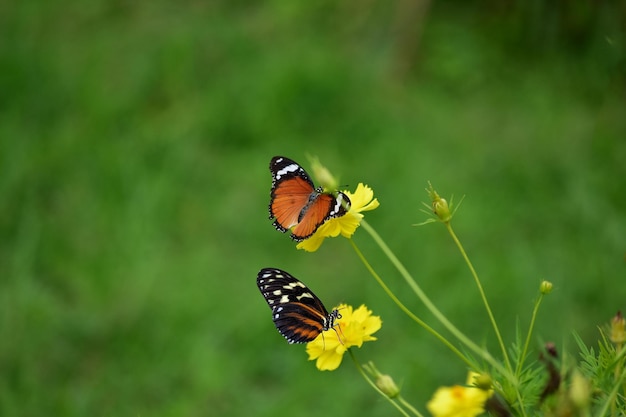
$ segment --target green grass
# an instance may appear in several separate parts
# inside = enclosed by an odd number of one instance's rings
[[[540,280],[553,280],[556,290],[544,301],[533,346],[546,339],[575,352],[571,331],[577,331],[589,345],[595,343],[598,327],[624,306],[622,288],[625,271],[626,231],[626,125],[622,78],[607,63],[622,59],[619,36],[597,47],[606,59],[593,64],[598,55],[554,54],[524,61],[517,50],[504,49],[471,22],[477,10],[454,14],[435,6],[422,36],[420,64],[405,80],[394,79],[389,9],[360,15],[346,10],[274,2],[265,6],[146,3],[71,2],[63,7],[40,1],[6,6],[0,28],[0,415],[264,416],[277,415],[389,415],[394,411],[368,387],[348,361],[335,373],[320,373],[306,358],[303,346],[288,346],[272,326],[270,313],[254,283],[257,270],[268,265],[283,268],[306,281],[328,305],[365,303],[384,319],[378,340],[356,353],[402,382],[404,396],[422,409],[438,385],[464,381],[465,369],[431,337],[408,321],[381,292],[344,240],[329,241],[314,255],[296,251],[291,240],[275,231],[267,217],[270,157],[280,153],[308,165],[306,155],[316,155],[352,189],[360,181],[372,186],[382,206],[366,216],[442,310],[478,343],[496,345],[470,276],[442,226],[411,227],[425,219],[420,210],[429,179],[443,196],[466,196],[454,224],[479,273],[506,338],[512,340],[517,318],[525,327]],[[415,312],[431,319],[366,236],[358,231],[354,238],[389,284]]]

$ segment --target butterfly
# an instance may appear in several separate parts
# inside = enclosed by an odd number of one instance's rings
[[[323,223],[332,218],[340,217],[347,213],[350,206],[350,201],[347,195],[339,191],[334,193],[324,192],[322,187],[315,187],[307,172],[296,162],[288,158],[280,156],[276,156],[271,159],[270,168],[272,175],[271,197],[269,207],[270,219],[275,219],[274,224],[275,228],[283,233],[292,228],[291,233],[291,238],[298,242],[309,238]]]
[[[342,317],[336,308],[329,313],[319,298],[303,283],[285,271],[275,268],[265,268],[260,270],[257,276],[257,284],[259,289],[272,311],[274,324],[280,333],[286,338],[289,343],[305,343],[314,340],[319,334],[336,326],[335,321]]]

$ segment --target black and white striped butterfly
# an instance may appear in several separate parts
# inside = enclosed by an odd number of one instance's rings
[[[322,332],[336,327],[335,321],[342,317],[336,308],[329,313],[319,298],[303,283],[285,271],[275,268],[264,268],[257,274],[257,284],[263,296],[271,309],[274,323],[279,332],[286,338],[289,343],[304,343],[312,341]]]

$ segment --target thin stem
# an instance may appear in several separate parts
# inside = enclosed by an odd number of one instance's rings
[[[474,343],[451,323],[436,307],[430,300],[395,255],[372,227],[366,222],[362,220],[361,226],[367,231],[403,277],[407,283],[430,312],[463,344],[490,364],[494,368],[498,370],[501,374],[506,375],[511,379],[513,376],[511,371],[506,369],[491,356],[486,350],[482,349]]]
[[[517,374],[513,375],[512,367],[507,352],[506,346],[500,333],[499,328],[496,322],[479,278],[478,275],[460,241],[453,230],[450,222],[444,222],[447,229],[453,240],[457,246],[470,270],[477,286],[496,335],[498,342],[500,346],[506,367],[508,371],[509,379],[513,384],[518,402],[523,416],[526,416],[526,412],[523,406],[523,402],[521,394],[517,386]]]
[[[366,381],[380,394],[386,399],[395,407],[397,408],[399,412],[403,414],[406,417],[410,417],[408,413],[398,404],[392,399],[379,389],[376,385],[368,376],[356,358],[351,349],[347,349],[357,369]]]
[[[409,403],[401,396],[398,396],[398,401],[406,408],[410,410],[414,414],[419,417],[423,417],[423,415]]]
[[[515,374],[516,378],[520,376],[523,364],[525,361],[532,333],[534,329],[534,325],[541,302],[543,299],[543,294],[540,294],[540,296],[535,304],[533,311],[530,325],[528,331],[523,350],[521,356],[519,357],[517,366]]]
[[[467,357],[444,337],[409,310],[395,295],[389,288],[378,274],[369,263],[353,240],[349,239],[350,242],[358,256],[364,264],[365,266],[386,293],[398,307],[414,321],[421,326],[428,332],[440,341],[462,360],[470,369],[475,367]]]
[[[445,225],[448,231],[461,253],[465,261],[469,268],[478,288],[489,317],[495,332],[508,370],[512,372],[512,369],[505,345],[485,294],[479,278],[474,268],[461,243],[454,232],[450,223],[446,221]]]

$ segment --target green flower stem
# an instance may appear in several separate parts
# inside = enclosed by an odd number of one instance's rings
[[[398,396],[398,400],[404,407],[408,409],[414,414],[419,417],[423,417],[424,416],[401,396]]]
[[[386,293],[398,307],[414,321],[422,327],[446,346],[464,362],[465,362],[468,367],[472,368],[474,367],[470,360],[458,349],[443,336],[423,321],[412,312],[399,300],[369,263],[356,244],[353,239],[349,239],[350,242],[358,256],[364,264],[365,266]]]
[[[528,331],[523,350],[521,356],[519,357],[515,373],[516,379],[520,376],[523,364],[525,361],[532,333],[534,329],[534,325],[541,302],[543,299],[543,294],[540,295],[535,304],[533,311],[530,325]]]
[[[518,365],[518,370],[514,375],[512,368],[507,352],[506,346],[501,335],[486,296],[479,278],[464,248],[455,233],[449,221],[444,223],[446,228],[457,246],[470,270],[478,288],[482,299],[491,322],[503,355],[504,360],[508,373],[503,373],[503,375],[509,375],[509,379],[512,383],[514,387],[516,396],[523,416],[526,416],[526,412],[524,408],[521,393],[518,388],[518,373],[521,369],[521,365],[529,342],[530,334],[532,331],[532,325],[531,325],[523,354]],[[537,304],[534,312],[533,313],[533,324],[539,304]]]
[[[430,300],[395,255],[372,227],[364,220],[360,224],[370,235],[400,273],[407,283],[426,307],[458,340],[504,375],[508,375],[511,380],[513,377],[512,372],[508,371],[487,352],[474,343],[451,323],[436,307]]]
[[[497,337],[507,369],[512,373],[512,369],[510,361],[508,357],[507,350],[494,317],[483,289],[479,278],[474,268],[461,243],[454,232],[450,223],[445,221],[445,225],[448,231],[461,253],[473,276],[477,286],[491,322]]]
[[[507,352],[507,350],[489,304],[478,275],[460,241],[456,235],[449,221],[444,222],[445,226],[462,255],[471,272],[479,291],[492,325],[502,352],[505,364],[508,371],[509,379],[512,383],[515,389],[515,394],[520,405],[520,408],[523,416],[526,416],[526,412],[523,406],[523,400],[517,384],[519,371],[529,342],[530,335],[532,331],[532,324],[529,332],[523,354],[518,365],[518,370],[514,375],[512,368]],[[537,304],[533,313],[533,324],[534,321],[539,304]],[[505,372],[503,375],[507,375]]]
[[[358,361],[350,348],[347,349],[357,369],[363,377],[373,388],[393,405],[402,414],[406,417],[411,417],[397,402],[392,399],[379,389],[376,385],[368,376],[361,365]],[[420,417],[423,417],[418,413],[416,414]]]

